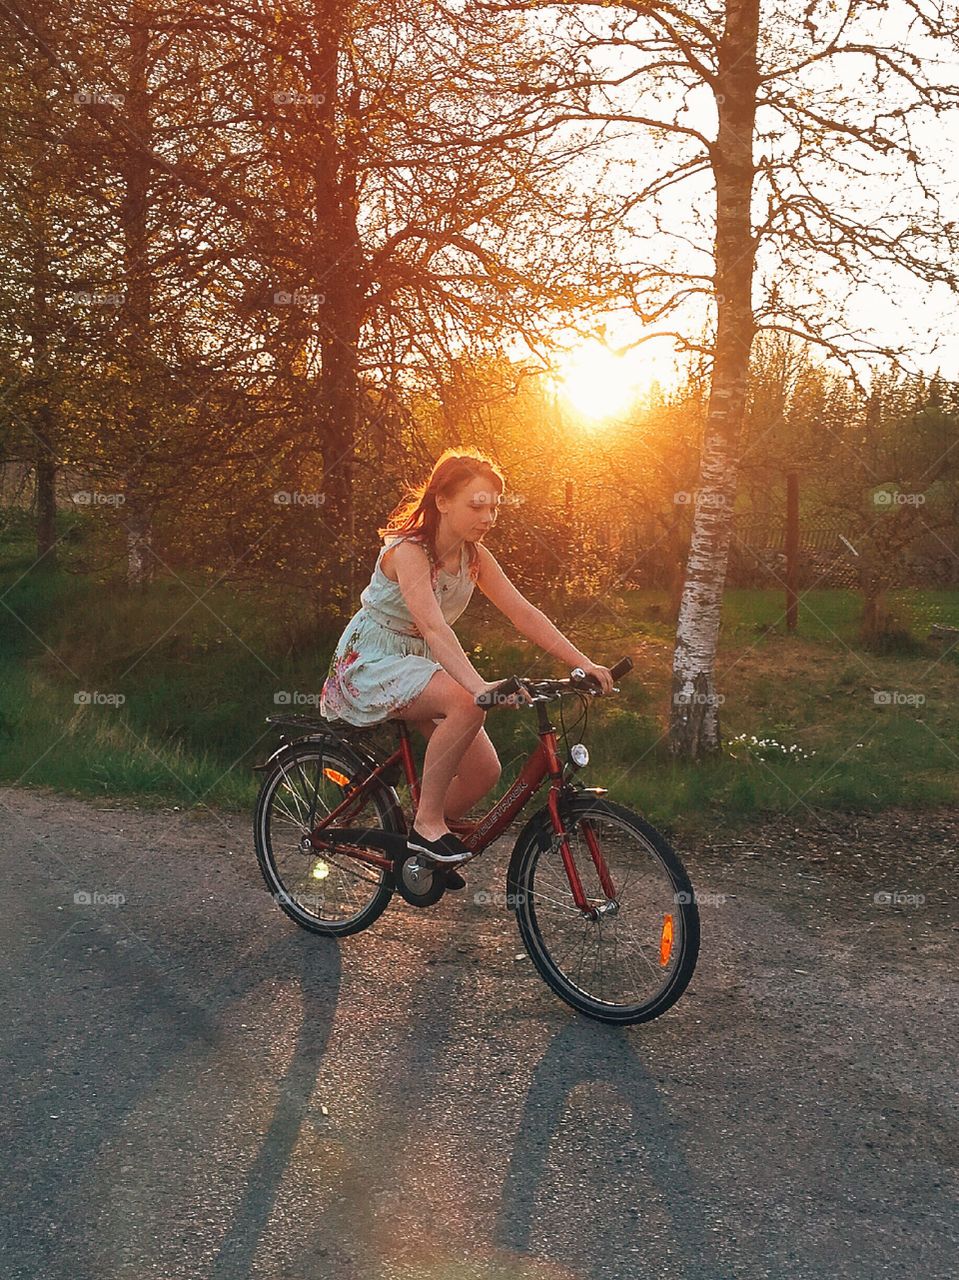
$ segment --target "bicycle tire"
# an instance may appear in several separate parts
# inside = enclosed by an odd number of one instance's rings
[[[363,877],[370,884],[369,900],[353,915],[341,920],[327,920],[305,909],[285,884],[273,845],[273,822],[271,810],[279,788],[303,772],[303,766],[319,761],[319,767],[344,776],[351,782],[367,772],[363,760],[342,743],[302,738],[277,753],[260,789],[254,812],[254,841],[258,863],[268,889],[279,907],[302,928],[322,936],[344,937],[362,931],[375,922],[390,903],[394,890],[393,874],[373,867],[364,868]],[[405,835],[405,823],[394,795],[384,784],[370,789],[364,820],[370,822],[374,814],[383,830]],[[328,856],[325,860],[338,873],[347,871],[347,860],[355,865],[357,861],[344,854],[342,863]],[[356,824],[354,815],[343,825]],[[308,820],[302,824],[304,835],[308,828]]]
[[[595,1020],[616,1025],[630,1025],[646,1022],[663,1014],[683,995],[695,969],[700,945],[699,911],[687,872],[666,839],[642,817],[623,806],[600,797],[575,795],[564,806],[564,825],[571,831],[590,816],[614,820],[638,836],[671,883],[673,899],[669,907],[681,924],[679,957],[662,989],[643,1002],[621,1005],[595,998],[574,982],[554,959],[544,937],[536,907],[536,871],[544,856],[551,855],[553,833],[545,809],[542,820],[527,832],[524,847],[515,849],[509,885],[522,941],[539,974],[555,994],[579,1012]],[[547,837],[545,849],[540,836],[545,830]],[[555,873],[549,889],[555,893]],[[564,904],[585,921],[582,914]]]

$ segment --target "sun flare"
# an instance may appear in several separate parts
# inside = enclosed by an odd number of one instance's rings
[[[575,411],[587,418],[599,420],[618,416],[626,411],[639,394],[646,380],[636,361],[615,354],[599,342],[590,342],[566,352],[558,363],[558,385],[563,395]]]

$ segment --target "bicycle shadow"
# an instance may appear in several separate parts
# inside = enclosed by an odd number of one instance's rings
[[[352,1146],[360,1160],[347,1163],[338,1173],[338,1188],[349,1197],[343,1208],[328,1208],[329,1218],[300,1244],[300,1255],[291,1274],[312,1275],[318,1265],[333,1268],[341,1261],[345,1275],[353,1272],[354,1264],[347,1255],[339,1259],[333,1229],[346,1230],[353,1247],[358,1246],[372,1263],[387,1246],[374,1204],[379,1193],[394,1190],[411,1142],[432,1110],[434,1093],[442,1088],[445,1047],[455,1035],[458,1000],[468,995],[473,975],[456,970],[426,969],[416,965],[394,978],[396,999],[404,1004],[408,1026],[405,1038],[391,1047],[388,1071],[378,1079],[377,1107],[370,1112],[371,1129],[353,1135]],[[278,1098],[268,1129],[255,1160],[246,1175],[246,1189],[209,1271],[211,1280],[243,1280],[251,1274],[261,1238],[269,1226],[277,1196],[306,1122],[328,1044],[336,1006],[327,981],[317,985],[306,962],[303,969],[302,1018],[290,1066],[278,1087]],[[344,1056],[349,1056],[349,1023],[340,1025]],[[341,945],[333,944],[338,974],[341,966]],[[309,957],[316,940],[304,940],[304,956]],[[422,1035],[423,1020],[429,1023],[429,1036]],[[448,945],[450,939],[440,937],[437,946]],[[392,1123],[383,1125],[384,1114]]]
[[[677,1138],[677,1126],[665,1110],[661,1093],[634,1045],[635,1030],[611,1027],[577,1018],[555,1034],[530,1080],[504,1182],[495,1239],[500,1246],[528,1256],[541,1197],[548,1191],[550,1149],[563,1124],[573,1091],[579,1086],[607,1085],[629,1109],[632,1122],[615,1137],[617,1148],[641,1147],[647,1174],[660,1191],[660,1207],[671,1220],[675,1237],[684,1255],[697,1260],[687,1275],[720,1280],[727,1275],[719,1264],[695,1186],[695,1179]],[[581,1212],[577,1217],[577,1237],[584,1255],[608,1264],[609,1242],[615,1236],[625,1249],[631,1234],[641,1250],[651,1239],[643,1230],[642,1204],[630,1227],[612,1221],[604,1187],[581,1210],[601,1206],[601,1212]],[[655,1272],[663,1259],[658,1255],[644,1259],[641,1251],[634,1255],[633,1270]]]
[[[253,995],[267,981],[295,978],[303,991],[303,1016],[290,1066],[280,1086],[280,1098],[231,1229],[221,1247],[213,1275],[238,1275],[237,1266],[247,1266],[270,1214],[287,1160],[312,1095],[319,1064],[326,1049],[338,1001],[341,976],[340,948],[318,949],[293,932],[241,958],[227,979],[205,992],[193,992],[145,950],[118,951],[112,932],[101,929],[98,921],[88,921],[84,932],[69,932],[58,952],[60,963],[95,967],[107,989],[117,993],[117,1003],[108,1019],[97,1019],[104,1034],[69,1037],[57,1065],[62,1079],[101,1080],[107,1088],[72,1112],[68,1126],[52,1109],[45,1091],[20,1105],[21,1137],[16,1156],[20,1183],[55,1195],[58,1205],[57,1233],[36,1212],[35,1202],[8,1203],[5,1227],[26,1267],[30,1258],[42,1274],[55,1275],[62,1264],[62,1237],[71,1232],[80,1241],[89,1206],[73,1194],[101,1153],[109,1148],[171,1068],[197,1055],[223,1052],[223,1019],[239,1002]],[[17,1044],[24,1061],[42,1058],[42,1039],[46,1025],[43,1021]],[[92,1275],[93,1262],[74,1252],[69,1269],[74,1280]],[[117,1054],[124,1043],[137,1045],[136,1053]],[[105,1054],[111,1066],[103,1071]]]
[[[277,1085],[278,1097],[268,1129],[255,1160],[246,1176],[246,1190],[210,1269],[211,1280],[233,1280],[249,1274],[260,1239],[271,1217],[277,1196],[313,1098],[322,1059],[326,1053],[338,1003],[342,965],[339,945],[317,948],[310,939],[298,938],[300,988],[302,996],[302,1013],[297,1038],[288,1069]],[[259,981],[268,972],[262,961],[258,968]]]

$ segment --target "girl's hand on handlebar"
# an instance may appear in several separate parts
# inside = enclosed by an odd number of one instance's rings
[[[611,692],[614,686],[614,679],[609,668],[592,663],[582,663],[580,665],[585,674],[593,676],[600,684],[602,693],[607,694]]]

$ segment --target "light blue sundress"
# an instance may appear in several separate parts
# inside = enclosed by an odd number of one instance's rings
[[[430,563],[432,586],[445,620],[451,624],[464,612],[475,586],[479,562],[469,565],[469,544],[463,543],[459,572],[454,575],[436,564],[428,546],[418,534],[391,535],[380,550],[370,582],[360,595],[360,608],[348,622],[336,646],[321,693],[320,712],[327,719],[341,719],[355,725],[372,725],[397,716],[424,690],[435,671],[442,670],[410,614],[398,583],[387,577],[381,567],[382,556],[391,547],[406,538],[424,543]]]

